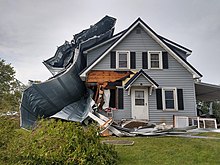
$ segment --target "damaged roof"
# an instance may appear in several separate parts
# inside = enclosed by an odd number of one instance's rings
[[[106,16],[99,21],[99,22],[87,29],[79,33],[74,36],[74,41],[70,42],[65,42],[62,46],[58,47],[57,51],[53,57],[44,62],[53,75],[52,78],[42,83],[37,84],[33,84],[24,91],[22,96],[21,107],[20,105],[21,123],[20,121],[21,127],[28,129],[32,127],[39,117],[57,117],[63,119],[74,121],[82,122],[88,115],[88,113],[92,111],[92,106],[91,93],[87,89],[84,83],[79,76],[79,72],[83,69],[85,62],[82,51],[98,44],[107,40],[112,37],[115,23],[116,19],[108,16]]]

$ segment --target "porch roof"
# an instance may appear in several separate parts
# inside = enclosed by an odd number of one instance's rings
[[[143,75],[147,81],[151,84],[156,88],[159,86],[154,80],[141,69],[139,72],[138,72],[131,78],[129,80],[125,85],[124,87],[126,90],[141,76],[139,75]]]
[[[195,89],[196,95],[196,99],[202,101],[220,101],[220,85],[216,85],[200,82],[195,82]]]

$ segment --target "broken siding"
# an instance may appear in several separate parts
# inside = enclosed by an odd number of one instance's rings
[[[175,60],[172,56],[168,54],[168,58],[169,68],[161,70],[153,70],[143,69],[147,74],[159,84],[159,88],[166,87],[175,87],[183,89],[184,101],[184,110],[176,112],[165,112],[161,110],[157,110],[156,105],[156,101],[155,90],[149,98],[149,117],[152,122],[171,122],[173,114],[179,115],[192,116],[196,116],[195,98],[194,81],[191,73],[186,70],[180,63]],[[145,31],[141,29],[141,34],[136,34],[136,29],[134,29],[128,36],[123,39],[121,43],[120,43],[113,49],[114,51],[121,50],[127,50],[131,51],[136,52],[136,70],[139,71],[142,67],[142,52],[146,52],[151,50],[160,51],[166,51],[162,47],[151,38]],[[92,69],[103,70],[110,70],[110,55],[108,54]],[[125,108],[129,109],[129,113],[126,111],[121,110],[114,115],[118,115],[117,120],[119,117],[124,118],[131,118],[131,108],[127,106],[131,106],[131,101],[126,101],[128,102],[124,104]],[[129,96],[125,94],[125,100],[131,100]]]

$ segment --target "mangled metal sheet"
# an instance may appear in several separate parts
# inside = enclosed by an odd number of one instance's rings
[[[74,39],[71,43],[67,42],[63,45],[59,47],[54,57],[44,61],[48,68],[54,76],[49,80],[45,82],[38,84],[34,84],[28,88],[23,92],[22,100],[20,108],[21,116],[21,127],[26,128],[32,127],[36,120],[40,117],[50,117],[54,115],[54,117],[60,118],[73,121],[81,121],[87,117],[89,111],[91,111],[91,100],[87,90],[83,81],[79,78],[79,73],[83,68],[86,62],[84,58],[82,53],[84,48],[88,48],[106,40],[112,37],[113,32],[115,23],[115,19],[111,17],[106,16],[96,24],[89,29],[85,30],[80,33],[75,35]]]
[[[84,30],[83,31],[79,33],[74,35],[73,39],[71,42],[65,41],[65,43],[59,47],[58,48],[54,56],[43,62],[43,63],[54,76],[58,73],[63,71],[67,66],[72,64],[72,60],[74,56],[74,49],[79,49],[81,53],[82,51],[100,43],[112,37],[114,31],[114,27],[116,20],[117,19],[107,16],[105,16],[105,17],[95,24],[88,29]],[[85,63],[84,59],[82,59],[81,63],[85,68]]]
[[[25,90],[23,93],[22,101],[20,109],[21,113],[21,127],[27,128],[33,125],[37,118],[42,117],[49,117],[55,114],[61,110],[66,106],[81,99],[86,93],[86,88],[84,84],[78,75],[78,69],[77,65],[72,65],[72,67],[66,70],[63,74],[43,83],[38,84],[34,84]],[[77,60],[81,59],[79,57]]]

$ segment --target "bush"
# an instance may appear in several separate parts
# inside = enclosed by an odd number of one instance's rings
[[[44,120],[40,121],[36,129],[30,132],[24,130],[20,130],[16,132],[16,136],[20,138],[15,138],[11,141],[10,145],[7,150],[7,159],[5,159],[8,163],[15,164],[79,164],[86,164],[90,165],[97,164],[117,164],[117,154],[113,146],[106,145],[101,143],[98,134],[97,126],[91,125],[85,128],[78,123],[70,122],[66,122],[59,120],[57,121],[52,119],[50,120]]]
[[[0,118],[0,127],[1,125],[0,132],[0,148],[6,148],[11,139],[14,137],[15,131],[18,127],[19,129],[18,119],[14,117],[2,116]]]
[[[0,150],[0,164],[5,164],[5,160],[7,159],[7,149],[9,145],[10,147],[10,141],[14,138],[16,133],[16,129],[20,128],[19,125],[19,118],[14,117],[2,116],[0,118]]]

